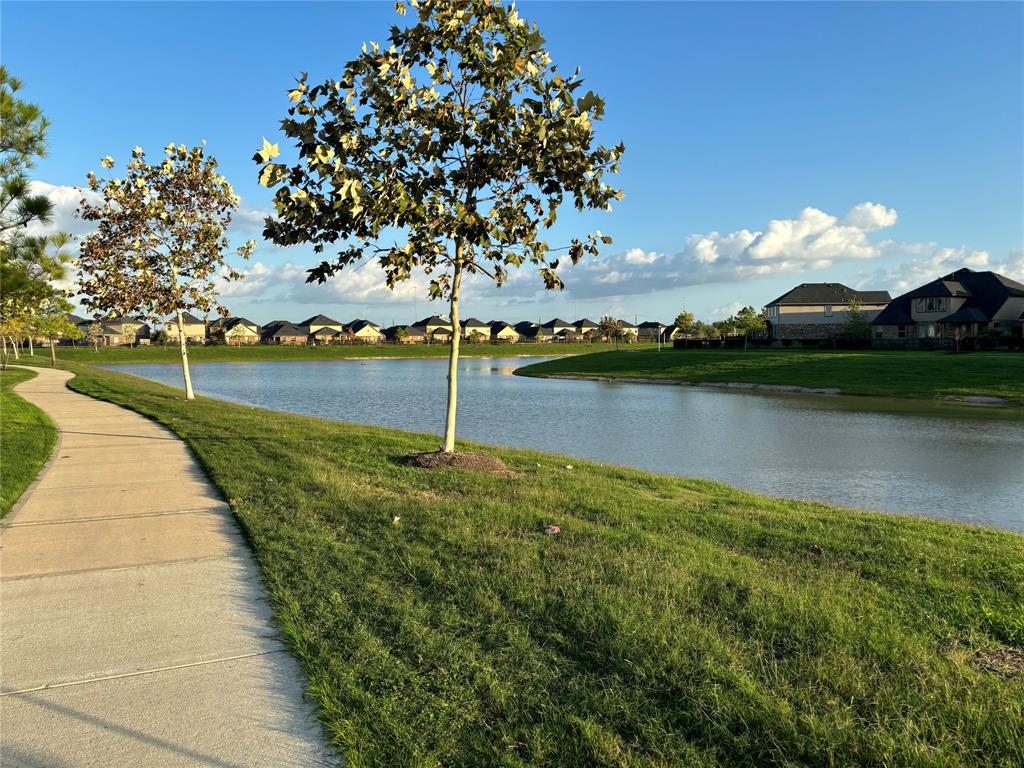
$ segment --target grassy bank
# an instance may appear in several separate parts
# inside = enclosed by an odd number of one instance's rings
[[[56,438],[56,429],[48,417],[39,409],[12,392],[14,386],[35,377],[35,373],[24,369],[11,368],[0,372],[0,463],[0,518],[6,515],[28,485],[33,482],[52,451]]]
[[[449,347],[443,344],[385,345],[343,345],[315,347],[264,345],[238,346],[197,346],[189,348],[190,361],[197,362],[303,361],[377,357],[400,358],[437,358],[449,356]],[[98,352],[89,347],[59,347],[56,352],[61,361],[92,364],[177,363],[180,359],[177,347],[169,344],[134,348],[122,347],[99,348]],[[586,354],[610,348],[607,344],[533,344],[529,343],[507,344],[478,344],[462,343],[459,354],[466,357],[500,357]],[[34,360],[39,364],[49,365],[49,350],[37,350]],[[637,348],[648,348],[652,345],[636,345]]]
[[[973,353],[958,355],[940,352],[861,351],[717,350],[676,350],[669,348],[660,352],[649,350],[608,352],[569,359],[547,361],[519,369],[518,373],[533,376],[596,376],[614,378],[635,378],[703,383],[747,383],[840,389],[844,394],[937,399],[949,396],[981,395],[999,397],[1018,405],[1024,405],[1024,355],[1012,353]]]
[[[596,766],[939,765],[1015,766],[1024,763],[1024,679],[1009,668],[1024,647],[1024,537],[1011,533],[764,498],[714,483],[659,476],[530,452],[494,449],[518,474],[490,476],[464,470],[424,471],[401,465],[403,455],[436,448],[436,437],[324,421],[201,399],[187,405],[171,388],[113,372],[77,366],[73,389],[135,409],[169,426],[188,442],[237,512],[260,562],[282,629],[305,669],[328,732],[354,765]],[[549,522],[562,526],[560,536],[543,535]]]

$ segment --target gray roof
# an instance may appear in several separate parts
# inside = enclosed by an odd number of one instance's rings
[[[205,320],[197,317],[188,312],[183,312],[182,315],[183,322],[187,324],[205,324]],[[176,315],[171,315],[167,321],[169,323],[176,322],[177,318]]]
[[[941,319],[941,323],[964,323],[987,322],[989,319],[978,307],[964,306],[957,311]]]
[[[486,329],[490,326],[486,324],[475,318],[469,318],[459,323],[463,329],[473,328]]]
[[[542,327],[551,327],[558,326],[575,327],[575,324],[562,320],[558,318],[554,318],[554,319],[542,324]]]
[[[292,323],[287,321],[275,321],[262,328],[261,335],[265,337],[277,337],[308,336],[308,328],[299,327]]]
[[[310,326],[314,324],[319,325],[330,325],[341,326],[341,323],[322,314],[318,314],[303,321],[300,325],[306,326]]]
[[[863,303],[870,304],[888,303],[891,298],[887,291],[859,291],[839,283],[802,283],[771,302],[767,305],[807,305],[830,304],[846,304],[855,299]]]
[[[451,325],[450,319],[443,318],[439,316],[435,315],[424,319],[414,324],[414,325],[425,328],[429,325]]]
[[[326,327],[322,327],[311,333],[312,336],[319,338],[332,337],[339,334],[340,332],[333,328]],[[273,335],[292,335],[285,333],[279,333]]]
[[[360,331],[367,327],[370,327],[378,331],[382,330],[379,326],[371,321],[364,319],[356,319],[344,327],[344,330],[354,332]]]
[[[666,327],[666,326],[656,321],[646,321],[639,324],[638,328],[645,329],[649,328],[656,329],[662,329]]]
[[[596,329],[599,327],[598,324],[588,319],[584,318],[585,319],[578,320],[573,324],[578,330],[589,329]]]

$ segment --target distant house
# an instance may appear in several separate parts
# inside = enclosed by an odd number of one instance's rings
[[[422,328],[414,326],[392,326],[384,330],[385,339],[390,342],[402,344],[410,344],[425,343],[427,339],[426,331]]]
[[[424,319],[414,324],[416,326],[424,330],[429,340],[446,343],[451,341],[453,331],[451,321],[435,315]]]
[[[977,272],[967,268],[962,268],[896,298],[871,322],[873,338],[888,341],[939,339],[952,339],[957,328],[967,338],[974,338],[984,331],[1011,336],[1024,336],[1024,284],[990,271]]]
[[[639,331],[638,326],[625,320],[619,320],[620,325],[624,340],[628,342],[634,342],[637,340]]]
[[[200,319],[187,312],[182,313],[186,342],[196,344],[205,344],[207,339],[207,326],[205,320]],[[176,317],[171,317],[166,321],[165,328],[167,338],[169,342],[178,343],[178,326]]]
[[[105,346],[146,345],[150,344],[151,330],[150,325],[140,318],[127,316],[120,316],[107,318],[97,318],[96,322],[100,323],[102,330],[102,339],[100,343]]]
[[[685,338],[687,334],[683,332],[679,326],[672,324],[673,325],[666,326],[662,334],[662,341],[664,342],[673,341],[677,339]]]
[[[853,302],[859,302],[861,312],[866,320],[872,321],[890,303],[890,294],[886,291],[859,291],[838,283],[802,283],[765,306],[770,338],[778,340],[787,339],[827,339],[841,334],[850,319],[850,307]]]
[[[259,325],[243,317],[222,317],[210,323],[208,331],[211,342],[224,344],[232,346],[239,346],[255,344],[260,341],[260,329]]]
[[[328,345],[334,343],[345,335],[329,327],[321,327],[314,331],[307,336],[309,342],[314,345],[319,346]]]
[[[350,342],[375,344],[382,343],[386,340],[385,335],[380,326],[368,320],[362,319],[356,319],[344,326],[344,335]]]
[[[297,325],[308,329],[309,335],[313,335],[316,331],[327,328],[337,333],[341,333],[343,329],[343,324],[322,314],[318,314],[301,322]]]
[[[599,328],[598,324],[586,318],[575,321],[574,325],[577,336],[585,340],[589,340],[599,335]]]
[[[462,338],[469,339],[475,334],[479,334],[483,340],[489,340],[491,336],[491,331],[488,325],[475,318],[469,318],[461,323]]]
[[[522,321],[513,326],[515,330],[519,335],[521,340],[525,342],[542,342],[551,341],[552,337],[544,332],[544,330],[539,324],[527,321]]]
[[[516,343],[520,340],[520,335],[512,325],[502,321],[491,321],[489,324],[489,334],[492,341],[498,343]]]
[[[538,335],[546,339],[571,340],[576,337],[576,325],[554,317],[552,320],[542,324]]]
[[[262,343],[282,345],[303,345],[308,341],[309,333],[305,327],[300,327],[288,321],[277,320],[267,324],[261,330],[260,336]]]
[[[658,341],[660,337],[663,341],[667,338],[663,335],[667,327],[659,322],[653,321],[641,322],[637,327],[637,335],[639,339],[647,341]]]

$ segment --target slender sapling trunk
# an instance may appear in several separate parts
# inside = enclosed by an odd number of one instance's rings
[[[14,356],[16,361],[20,360],[20,350],[19,348],[20,344],[15,341],[12,336],[11,341],[14,352]]]
[[[190,374],[184,324],[182,311],[178,308],[176,314],[180,351],[185,390],[186,400],[194,400],[195,396],[193,390]]]
[[[457,405],[457,370],[461,331],[459,316],[459,299],[461,279],[461,244],[456,246],[456,255],[454,267],[450,301],[450,319],[452,326],[451,348],[449,358],[447,405],[444,438],[441,451],[448,453],[454,452],[455,444],[456,413]]]
[[[49,342],[51,357],[51,367],[56,367],[55,343],[53,338],[49,338]]]
[[[34,356],[34,352],[33,339],[31,333],[28,337],[28,342],[29,352],[30,356]]]

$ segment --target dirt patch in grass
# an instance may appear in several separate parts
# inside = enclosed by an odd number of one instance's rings
[[[978,660],[981,666],[987,670],[1001,675],[1005,677],[1015,677],[1024,674],[1024,651],[1014,648],[1000,648],[991,650],[983,651],[978,654]]]
[[[426,469],[434,469],[449,468],[466,469],[493,474],[512,475],[516,474],[499,458],[487,454],[468,452],[449,452],[435,451],[412,454],[404,459],[404,463],[410,466]]]

